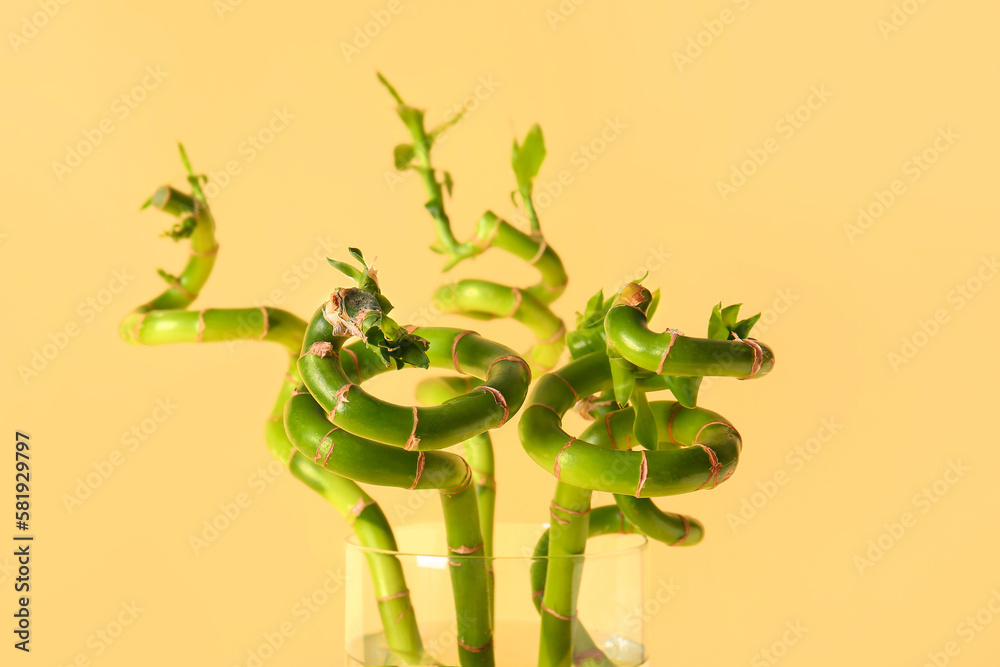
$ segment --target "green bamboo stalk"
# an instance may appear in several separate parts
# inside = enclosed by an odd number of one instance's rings
[[[615,505],[591,508],[589,515],[587,539],[609,534],[631,534],[635,530]],[[597,645],[582,622],[578,619],[573,637],[572,664],[582,667],[613,667],[614,664]],[[530,573],[533,601],[537,610],[542,614],[542,599],[545,593],[547,576],[551,554],[549,546],[551,529],[547,529],[542,534],[535,548]]]
[[[480,553],[483,547],[472,470],[462,457],[447,452],[408,450],[362,438],[330,424],[327,413],[308,391],[290,396],[285,408],[285,422],[289,437],[299,452],[329,470],[362,482],[412,489],[434,488],[440,490],[448,535],[453,585],[458,621],[458,636],[463,667],[493,665],[492,632],[487,589],[487,561]],[[480,554],[466,562],[459,557]]]
[[[690,517],[661,511],[650,499],[615,494],[616,507],[604,509],[603,527],[614,532],[631,532],[636,529],[651,538],[672,546],[692,546],[703,538],[704,530],[700,522]],[[553,664],[611,665],[579,620],[575,619],[575,628],[571,631],[568,623],[549,623],[546,628],[544,615],[541,650]],[[545,533],[545,555],[583,554],[588,538],[605,532],[589,530],[586,536],[571,524],[580,522],[581,516],[554,509],[573,498],[583,499],[590,490],[582,491],[558,481],[552,510],[553,528]],[[581,433],[580,439],[601,447],[613,449],[629,449],[633,441],[634,411],[630,408],[612,411],[601,409],[591,411],[596,422]],[[545,569],[535,563],[532,575],[534,596],[544,589],[548,608],[562,608],[573,612],[564,616],[573,616],[576,612],[575,600],[578,593],[580,571],[575,572],[572,588],[566,584],[568,571],[572,568],[564,558],[552,561],[565,571],[555,590],[549,587],[545,577],[538,574]],[[675,402],[653,402],[650,407],[671,426],[664,430],[666,438],[673,434],[672,417],[684,407]],[[677,448],[677,443],[663,442],[663,448]],[[566,653],[572,639],[571,664]],[[583,501],[573,509],[586,511]],[[579,559],[577,567],[582,569],[583,559]]]
[[[505,251],[530,264],[539,272],[539,282],[523,289],[545,304],[551,304],[563,294],[568,283],[568,279],[563,263],[556,253],[541,236],[540,231],[535,231],[530,235],[523,232],[490,211],[486,211],[477,223],[474,242],[484,251],[491,247]],[[530,197],[524,200],[526,204],[530,204]]]
[[[489,596],[483,594],[488,591],[489,560],[484,553],[484,543],[480,529],[476,493],[471,483],[472,473],[470,468],[469,477],[463,488],[453,491],[440,491],[445,522],[449,555],[448,562],[451,577],[457,624],[457,640],[460,663],[463,667],[490,667],[494,664],[493,627]]]
[[[546,577],[543,597],[538,606],[541,614],[541,627],[539,647],[539,667],[569,667],[574,664],[577,652],[586,658],[587,664],[608,665],[607,657],[594,645],[588,633],[583,629],[577,614],[577,600],[584,562],[583,556],[588,538],[592,491],[588,488],[581,488],[557,480],[554,497],[550,506],[551,526],[549,530],[548,554],[551,558]],[[551,374],[572,390],[571,381],[557,372]],[[576,641],[582,637],[581,651],[577,651]]]
[[[435,137],[460,119],[462,114],[457,114],[451,121],[428,132],[424,126],[424,112],[406,104],[391,84],[379,72],[378,79],[387,89],[397,103],[396,111],[409,131],[414,142],[410,145],[404,144],[396,147],[395,158],[397,168],[412,168],[419,174],[426,190],[428,197],[425,207],[434,219],[439,241],[443,246],[437,250],[456,256],[472,251],[466,244],[459,244],[451,229],[450,221],[445,210],[442,182],[438,181],[436,171],[430,163],[430,153]]]
[[[609,534],[633,534],[636,530],[616,505],[608,505],[592,508],[589,514],[588,531],[588,539]],[[532,598],[536,607],[540,611],[541,600],[544,593],[548,566],[550,530],[546,529],[542,534],[537,542],[532,556],[533,560],[530,571],[530,579],[532,590]]]
[[[307,329],[298,366],[305,385],[330,416],[333,425],[358,436],[398,447],[424,450],[441,449],[469,439],[487,430],[498,427],[518,411],[525,397],[530,376],[524,361],[508,348],[484,339],[473,332],[456,329],[431,327],[412,330],[412,334],[429,341],[428,358],[431,365],[442,368],[458,368],[460,372],[481,375],[485,382],[469,392],[443,405],[426,407],[402,406],[378,399],[350,380],[344,371],[339,352],[348,336],[335,334],[332,326],[324,317],[325,306],[318,309]]]
[[[490,613],[493,618],[494,602],[494,581],[492,561],[495,526],[496,483],[495,476],[495,465],[492,441],[488,433],[483,433],[462,443],[465,457],[471,468],[476,492],[479,520],[484,548],[482,553],[487,560],[487,582]],[[479,385],[479,381],[469,376],[463,377],[437,377],[424,380],[417,384],[416,394],[419,401],[429,405],[437,405],[466,393]]]
[[[439,241],[431,249],[449,256],[445,270],[466,259],[472,258],[493,247],[506,251],[536,267],[542,279],[536,284],[524,288],[505,286],[491,281],[465,280],[438,288],[434,297],[444,312],[459,313],[478,319],[510,317],[525,324],[539,340],[524,355],[535,373],[545,372],[556,365],[565,346],[565,326],[549,307],[565,290],[567,279],[561,260],[542,235],[532,198],[533,183],[546,154],[540,127],[533,125],[523,143],[513,142],[512,164],[522,202],[528,214],[531,233],[526,235],[488,210],[480,219],[474,236],[470,241],[459,243],[454,236],[444,202],[444,189],[450,194],[453,184],[450,173],[444,172],[441,182],[431,161],[431,151],[436,137],[462,116],[428,132],[424,126],[424,112],[406,104],[396,90],[379,73],[379,79],[397,102],[397,112],[410,134],[412,143],[397,146],[394,153],[397,170],[415,170],[420,175],[427,198],[425,206],[435,223]]]
[[[550,509],[551,522],[548,554],[550,558],[541,605],[541,637],[538,663],[540,667],[569,667],[573,664],[574,641],[579,623],[576,604],[584,561],[583,557],[589,529],[589,519],[592,491],[557,481],[555,494]]]
[[[572,437],[561,429],[561,416],[581,398],[611,387],[611,376],[608,356],[597,351],[565,365],[557,374],[548,374],[539,379],[519,422],[519,433],[523,446],[531,458],[561,481],[583,488],[640,497],[651,497],[684,493],[715,486],[733,473],[738,460],[740,441],[735,429],[718,414],[701,408],[678,410],[668,428],[668,416],[661,407],[654,411],[658,429],[664,432],[671,428],[680,447],[663,450],[615,451]],[[698,369],[708,374],[714,366],[714,360],[707,358]],[[748,359],[744,370],[750,370]]]
[[[398,547],[387,519],[380,507],[356,482],[326,470],[296,451],[282,429],[280,435],[276,433],[269,441],[269,447],[276,456],[283,455],[293,476],[301,481],[330,503],[350,524],[359,542],[366,549],[365,554],[374,586],[377,604],[387,645],[390,651],[406,665],[424,665],[430,659],[423,646],[401,563],[392,553],[397,551]],[[278,411],[279,423],[284,409]]]
[[[465,279],[439,287],[434,293],[434,300],[442,312],[465,315],[477,319],[489,319],[509,317],[525,325],[538,340],[525,355],[534,372],[545,372],[557,363],[565,346],[564,339],[565,329],[562,321],[547,306],[531,293],[490,281],[474,279]]]
[[[390,527],[378,504],[354,482],[325,470],[296,452],[286,435],[282,420],[284,405],[300,381],[296,367],[297,355],[307,326],[303,320],[284,310],[264,308],[185,310],[198,295],[211,274],[219,246],[215,238],[215,224],[200,186],[200,178],[193,173],[182,147],[181,156],[188,173],[193,195],[187,195],[167,186],[159,189],[146,203],[185,220],[169,234],[177,238],[191,238],[191,255],[183,272],[170,280],[168,288],[153,300],[136,308],[124,318],[120,328],[121,338],[133,345],[154,345],[190,342],[218,342],[238,340],[264,340],[279,343],[289,351],[289,366],[265,426],[265,439],[269,452],[297,478],[318,493],[349,521],[361,544],[369,548],[394,551],[396,544]],[[400,563],[392,556],[368,554],[388,647],[406,664],[425,664],[425,654]]]
[[[694,546],[704,538],[704,526],[693,517],[661,511],[650,498],[638,498],[629,495],[615,494],[614,499],[619,510],[632,526],[648,537],[671,546]],[[635,441],[633,431],[635,417],[633,408],[625,408],[606,412],[580,436],[591,443],[610,449],[631,449]],[[655,418],[659,414],[658,424],[665,424],[665,428],[657,428],[663,438],[657,449],[676,449],[681,446],[673,440],[674,421],[678,413],[686,408],[678,402],[654,401],[649,404]]]
[[[689,517],[660,511],[649,497],[713,488],[730,476],[735,469],[742,440],[731,423],[715,413],[694,406],[701,376],[718,375],[748,379],[763,375],[773,367],[773,355],[767,347],[746,336],[757,317],[737,322],[738,305],[713,310],[707,339],[688,338],[674,329],[658,335],[649,331],[647,319],[656,305],[657,296],[633,282],[609,302],[599,293],[591,299],[569,341],[574,361],[538,380],[520,421],[519,434],[527,454],[557,478],[552,525],[547,537],[547,554],[572,556],[547,563],[544,586],[540,606],[543,624],[538,662],[545,667],[570,667],[574,662],[574,639],[589,638],[577,620],[576,598],[579,575],[575,557],[583,554],[589,532],[585,525],[592,489],[614,493],[620,517],[649,536],[672,545],[691,545],[703,538],[703,526]],[[586,417],[598,420],[576,439],[560,428],[565,412],[577,403]],[[647,401],[647,391],[669,388],[680,401]],[[611,410],[613,404],[629,405],[623,409]],[[599,650],[586,653],[600,659]]]
[[[449,549],[458,624],[459,653],[462,665],[493,665],[488,559],[481,553],[484,547],[473,472],[463,458],[435,450],[475,438],[488,429],[502,425],[522,404],[531,378],[526,363],[507,348],[477,336],[474,332],[443,328],[405,329],[407,340],[420,345],[422,363],[479,375],[480,382],[466,384],[466,391],[443,404],[424,407],[395,405],[373,397],[361,388],[363,355],[353,354],[346,365],[343,344],[353,335],[380,349],[390,349],[401,336],[399,327],[386,318],[386,303],[373,279],[356,271],[359,287],[339,290],[316,311],[304,335],[298,366],[304,386],[286,401],[285,427],[297,450],[332,471],[358,481],[409,488],[436,488],[441,491]],[[345,367],[354,366],[354,382]],[[476,559],[462,558],[477,553]]]
[[[774,367],[774,355],[769,347],[751,338],[728,340],[688,337],[675,330],[658,333],[649,331],[646,311],[652,300],[652,295],[646,290],[633,283],[626,287],[616,303],[610,309],[605,319],[605,331],[609,347],[634,365],[658,375],[687,377],[718,376],[746,379],[763,377]]]

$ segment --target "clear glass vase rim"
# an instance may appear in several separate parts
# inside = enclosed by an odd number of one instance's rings
[[[605,550],[588,551],[580,555],[512,555],[496,554],[487,557],[491,560],[554,560],[564,558],[580,558],[591,559],[611,557],[640,552],[648,547],[649,541],[645,535],[637,532],[631,533],[613,533],[609,536],[635,538],[638,542],[632,546]],[[365,553],[404,557],[445,558],[455,558],[455,554],[442,553],[438,551],[434,553],[422,553],[412,550],[391,550],[367,547],[358,543],[356,534],[350,534],[345,539],[345,544],[349,550]],[[549,524],[515,523],[498,523],[496,528],[534,528],[539,530],[538,537],[549,528]],[[443,525],[435,522],[409,524],[403,528],[405,532],[415,531],[420,529],[433,528],[437,530],[443,529]],[[460,558],[488,558],[481,554],[462,554]]]

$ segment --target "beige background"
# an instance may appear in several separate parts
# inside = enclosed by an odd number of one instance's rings
[[[223,249],[201,306],[240,306],[272,300],[306,317],[338,282],[336,273],[315,261],[355,244],[379,259],[382,281],[403,319],[460,325],[431,311],[430,292],[442,279],[417,181],[392,182],[391,148],[406,136],[373,72],[381,70],[433,121],[468,100],[472,108],[435,156],[457,181],[451,212],[460,238],[487,206],[511,217],[509,141],[539,121],[549,148],[540,183],[568,182],[540,213],[548,238],[567,263],[572,284],[556,310],[568,319],[598,287],[610,290],[648,267],[665,300],[655,323],[701,335],[713,302],[739,302],[766,315],[757,335],[776,349],[777,370],[759,382],[714,381],[701,402],[732,419],[744,436],[743,460],[735,477],[716,491],[662,500],[664,509],[689,512],[707,524],[707,540],[692,550],[655,546],[655,580],[681,588],[653,617],[652,664],[762,665],[774,643],[782,665],[925,664],[929,655],[966,667],[991,664],[1000,651],[1000,623],[987,606],[1000,586],[996,517],[997,298],[997,178],[996,7],[983,3],[752,0],[676,3],[461,3],[387,2],[289,4],[188,0],[154,8],[139,3],[9,0],[0,12],[2,176],[3,392],[3,507],[11,507],[14,429],[30,432],[33,458],[33,652],[23,656],[5,629],[4,664],[93,665],[243,665],[263,634],[293,619],[296,632],[266,665],[340,665],[343,647],[342,590],[301,624],[292,609],[342,566],[345,524],[331,509],[287,475],[259,476],[268,461],[260,430],[284,366],[283,352],[266,345],[131,348],[116,338],[121,316],[162,289],[155,267],[179,271],[185,250],[157,236],[170,219],[137,207],[159,184],[183,181],[174,141],[183,140],[197,169],[218,177],[232,160],[239,171],[212,201]],[[511,426],[498,435],[501,520],[543,520],[552,480],[525,457]],[[188,539],[242,492],[252,500],[231,526],[196,556]],[[71,512],[64,498],[116,451],[121,466]],[[392,520],[436,520],[436,501],[403,518],[406,494],[376,490]],[[95,638],[132,601],[143,611],[110,646]],[[243,142],[269,125],[276,110],[294,117],[253,156]],[[510,282],[528,280],[532,272],[486,257],[458,275],[508,271]],[[0,557],[0,605],[8,627],[14,603],[10,557]],[[765,163],[724,199],[718,188],[750,155]],[[66,343],[36,376],[18,372],[53,339]],[[520,347],[530,339],[518,326],[502,322],[479,329]],[[55,166],[89,135],[102,140],[69,172]],[[383,395],[405,401],[413,372],[404,383],[381,382]],[[367,44],[357,36],[374,17],[392,17]],[[794,645],[782,647],[788,622],[809,628]],[[135,446],[123,434],[144,425],[149,434]],[[857,227],[859,206],[877,215]]]

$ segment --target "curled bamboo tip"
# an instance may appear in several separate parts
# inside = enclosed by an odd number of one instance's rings
[[[630,282],[620,291],[620,298],[623,303],[635,307],[639,307],[648,303],[651,299],[651,294],[648,289],[635,282]]]

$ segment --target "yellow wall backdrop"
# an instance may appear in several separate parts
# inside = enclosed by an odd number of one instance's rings
[[[711,306],[720,300],[764,313],[757,337],[774,347],[775,372],[757,382],[713,381],[703,390],[702,404],[731,418],[745,439],[736,476],[716,490],[660,500],[665,510],[691,513],[707,525],[706,541],[690,550],[654,545],[654,581],[675,590],[651,618],[653,665],[988,665],[1000,655],[1000,544],[996,529],[1000,463],[994,414],[998,388],[998,126],[996,5],[918,0],[845,1],[731,0],[674,3],[589,1],[276,3],[253,0],[186,0],[159,6],[110,0],[7,0],[0,11],[1,268],[3,336],[0,599],[3,665],[245,665],[264,634],[293,619],[295,631],[266,667],[342,664],[344,593],[339,589],[303,623],[292,609],[343,567],[347,526],[333,510],[285,473],[269,476],[261,429],[283,371],[284,353],[268,345],[129,347],[117,338],[120,318],[164,287],[154,268],[179,271],[187,250],[158,235],[171,219],[137,207],[162,183],[184,184],[176,141],[218,187],[212,202],[223,250],[199,306],[230,307],[272,302],[307,317],[340,281],[323,259],[357,245],[378,259],[379,274],[402,319],[460,327],[469,321],[436,314],[429,295],[443,279],[418,181],[394,178],[391,148],[407,137],[374,73],[381,70],[434,121],[467,103],[469,111],[435,155],[457,183],[450,210],[460,238],[487,207],[512,218],[509,142],[540,122],[549,150],[537,187],[543,228],[569,269],[571,285],[555,309],[568,320],[599,287],[611,291],[644,271],[665,296],[653,324],[702,335]],[[14,448],[17,429],[31,435],[31,653],[14,650]],[[525,457],[512,424],[497,435],[500,521],[544,521],[553,479]],[[251,501],[209,547],[195,553],[188,540],[241,493]],[[434,501],[405,517],[406,493],[375,489],[392,521],[436,521]],[[511,284],[532,275],[514,263],[487,258],[456,270],[459,277],[502,271]],[[476,328],[522,349],[530,336],[509,321]],[[387,398],[408,401],[415,371],[377,385]],[[123,633],[111,639],[107,627],[127,618]]]

